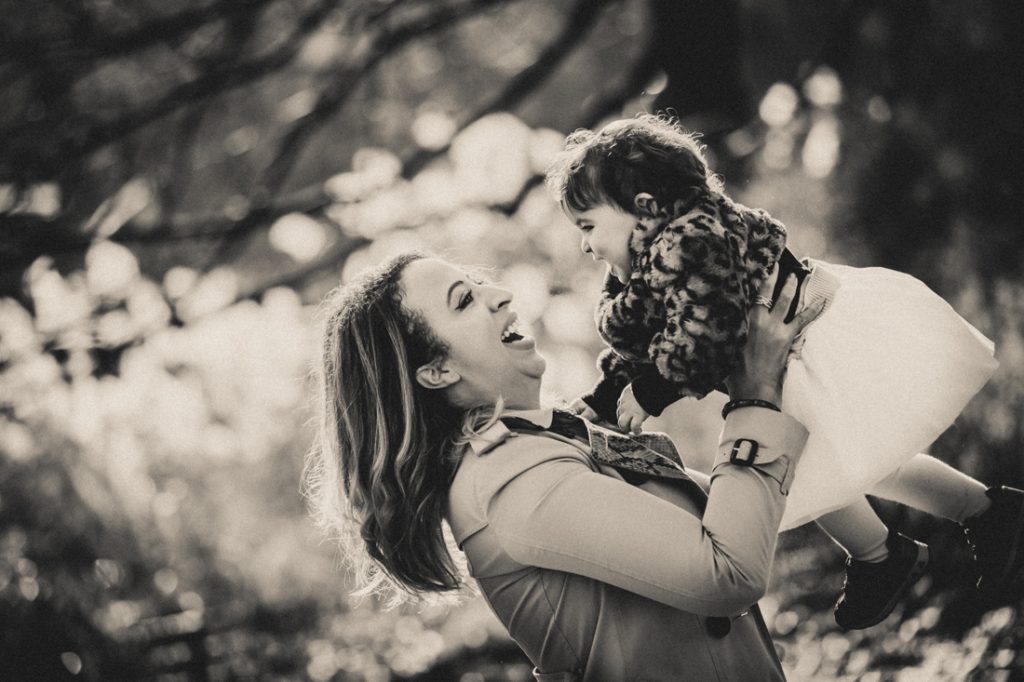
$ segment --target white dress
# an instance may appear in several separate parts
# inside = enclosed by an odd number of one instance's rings
[[[956,313],[949,304],[914,277],[884,268],[856,268],[811,260],[811,278],[834,275],[839,285],[826,311],[805,330],[802,346],[790,359],[784,384],[783,409],[806,425],[810,435],[793,481],[781,529],[790,529],[853,502],[914,455],[924,450],[947,429],[997,368],[993,343]]]

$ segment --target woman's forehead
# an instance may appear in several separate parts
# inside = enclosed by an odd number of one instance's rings
[[[482,281],[492,281],[494,273],[488,268],[481,266],[473,266],[454,263],[438,258],[423,258],[412,262],[404,269],[402,280],[404,285],[414,285],[420,287],[443,287],[446,291],[451,283],[461,280]]]
[[[445,307],[448,293],[454,284],[467,278],[466,271],[462,267],[437,258],[422,258],[409,263],[403,271],[401,280],[404,304],[410,308],[428,313],[433,308]]]
[[[449,283],[464,276],[464,270],[458,266],[437,258],[421,258],[409,263],[404,270],[402,276],[403,284],[408,288],[417,288],[437,286],[447,287]]]

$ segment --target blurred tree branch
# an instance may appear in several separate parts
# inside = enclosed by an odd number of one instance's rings
[[[370,51],[361,67],[323,92],[312,112],[293,127],[280,141],[274,160],[264,173],[262,186],[268,196],[281,186],[302,152],[304,142],[343,105],[361,79],[367,75],[380,60],[413,38],[445,28],[451,23],[495,4],[495,0],[471,0],[458,7],[441,9],[430,19],[407,24],[404,28],[379,38],[377,47]],[[459,130],[493,112],[511,109],[543,83],[584,38],[597,20],[601,8],[612,0],[578,0],[567,15],[563,29],[548,45],[531,65],[522,70],[507,82],[501,92],[459,123]],[[411,177],[433,159],[447,152],[449,144],[441,148],[416,152],[402,164],[402,177]],[[225,232],[223,244],[211,257],[210,262],[220,262],[236,247],[235,239],[251,228],[251,224],[241,224]]]
[[[265,226],[287,213],[314,213],[331,203],[319,182],[289,193],[282,199],[261,204],[254,201],[242,216],[230,217],[220,214],[187,215],[174,217],[145,232],[131,231],[113,236],[113,240],[127,246],[181,242],[212,239],[225,244],[207,262],[223,262],[229,247],[247,233]],[[300,138],[305,138],[332,113],[342,106],[353,88],[386,55],[425,32],[442,30],[453,22],[497,4],[500,0],[471,0],[439,10],[426,22],[410,21],[378,36],[375,49],[370,49],[361,66],[323,94],[313,114],[301,120],[278,146],[282,150],[298,150]],[[568,14],[564,28],[533,63],[513,77],[499,93],[461,122],[460,130],[488,113],[513,107],[543,83],[587,33],[608,0],[579,0]],[[0,226],[0,234],[8,233],[6,260],[20,253],[28,255],[39,253],[64,254],[82,252],[92,243],[89,235],[61,238],[67,228],[59,221],[38,225],[37,229],[25,230],[21,223],[33,223],[32,219],[19,217]],[[590,126],[622,106],[634,94],[635,84],[649,79],[656,68],[653,50],[648,49],[626,78],[582,115],[580,125]],[[267,169],[268,182],[283,182],[283,174],[294,162],[297,154],[286,155],[282,152],[277,157],[279,165]],[[514,213],[527,194],[542,179],[538,176],[529,180],[514,201],[495,208],[507,214]],[[422,166],[446,150],[416,152],[403,163],[403,170]],[[276,196],[268,191],[261,196]]]
[[[618,86],[599,98],[583,114],[579,123],[579,127],[592,128],[609,116],[621,111],[622,107],[631,99],[637,95],[636,84],[648,82],[656,73],[658,68],[656,51],[648,46],[627,75]],[[509,202],[493,207],[497,211],[508,216],[514,215],[530,192],[536,187],[543,183],[544,175],[536,174],[529,178],[514,198]]]
[[[612,0],[578,0],[567,15],[563,28],[530,65],[518,73],[505,84],[504,88],[491,99],[460,121],[458,129],[462,130],[472,123],[494,112],[513,109],[524,99],[544,83],[557,69],[563,61],[586,36],[598,18],[601,8]],[[450,143],[439,148],[422,150],[413,154],[402,166],[402,177],[412,178],[432,160],[446,153],[450,148]]]
[[[620,110],[628,100],[636,96],[635,84],[647,82],[657,70],[656,53],[653,49],[647,48],[631,69],[626,77],[614,88],[595,101],[584,114],[580,122],[582,127],[592,127],[608,116]],[[310,277],[333,270],[341,266],[350,254],[368,243],[364,238],[350,237],[347,241],[323,254],[313,262],[296,271],[266,281],[244,297],[250,297],[276,286],[298,286],[307,282]],[[543,182],[543,175],[535,174],[528,179],[511,202],[490,207],[503,214],[510,216],[515,214],[530,191]],[[321,207],[314,199],[308,208],[298,212],[309,213]],[[583,0],[576,7],[587,4],[588,0]],[[521,90],[523,97],[530,90]],[[403,165],[403,170],[411,162],[407,161]],[[477,120],[481,115],[468,121]],[[313,189],[307,188],[306,193]]]
[[[466,0],[460,4],[444,6],[431,14],[378,34],[358,65],[350,67],[323,90],[311,111],[288,130],[279,141],[272,161],[264,171],[260,185],[266,192],[273,192],[281,187],[302,151],[304,143],[333,115],[345,104],[356,88],[373,70],[379,62],[411,41],[448,28],[457,22],[494,6],[507,2],[507,0]]]
[[[161,211],[166,214],[175,214],[179,196],[189,185],[188,179],[195,142],[198,138],[203,120],[212,107],[214,102],[211,98],[199,102],[184,112],[177,126],[177,142],[173,149],[166,177],[157,180]],[[200,63],[207,69],[213,68],[217,64],[223,64],[228,68],[239,63],[251,38],[255,24],[251,17],[234,15],[229,15],[225,20],[227,24],[227,38],[221,48],[215,53],[203,58]]]
[[[311,262],[293,271],[287,272],[267,279],[242,293],[236,300],[256,299],[269,290],[276,287],[282,287],[299,288],[308,283],[311,278],[315,276],[338,271],[352,253],[370,244],[370,240],[360,236],[345,236],[337,241],[337,243]]]
[[[64,9],[74,15],[73,29],[67,37],[50,40],[40,48],[38,37],[8,37],[0,48],[0,61],[33,62],[38,59],[65,60],[77,60],[119,57],[158,45],[171,43],[197,29],[216,21],[233,22],[257,12],[275,0],[221,0],[206,6],[189,9],[150,20],[135,28],[117,31],[104,32],[87,9],[77,2],[62,2]]]
[[[362,80],[372,73],[379,62],[413,40],[448,28],[459,21],[508,0],[466,0],[458,4],[445,6],[426,16],[407,21],[396,28],[385,30],[377,35],[357,66],[350,67],[339,77],[328,84],[320,94],[311,111],[295,123],[279,140],[271,161],[263,172],[252,201],[258,206],[276,193],[285,182],[310,137],[344,106]],[[240,221],[225,231],[219,244],[211,253],[206,265],[227,259],[238,247],[240,237],[261,224],[258,219]]]
[[[64,160],[75,160],[127,136],[142,127],[183,107],[250,83],[287,65],[301,49],[303,38],[316,29],[341,0],[322,0],[300,20],[281,48],[269,54],[243,61],[211,64],[211,68],[195,79],[174,87],[154,102],[141,105],[133,111],[109,121],[71,121],[68,129],[59,135]],[[30,134],[33,123],[1,134],[21,137]]]
[[[667,85],[652,104],[655,111],[671,109],[681,117],[700,112],[702,119],[701,129],[707,133],[724,128],[734,129],[749,119],[751,106],[741,68],[740,53],[742,42],[738,3],[734,0],[651,0],[653,34],[651,44],[655,60],[668,79]]]

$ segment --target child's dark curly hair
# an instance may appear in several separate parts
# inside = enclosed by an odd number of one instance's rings
[[[640,215],[634,200],[637,194],[645,192],[651,195],[660,207],[671,207],[678,201],[689,202],[709,190],[722,192],[721,180],[708,170],[707,162],[695,135],[686,133],[674,119],[650,114],[611,122],[596,132],[585,129],[577,130],[567,137],[564,150],[558,155],[547,171],[546,182],[565,208],[580,212],[609,203],[630,214]]]

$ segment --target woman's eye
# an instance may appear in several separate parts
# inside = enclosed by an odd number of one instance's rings
[[[468,306],[473,300],[473,295],[471,291],[467,291],[464,295],[460,297],[457,306],[457,310],[461,310]]]

